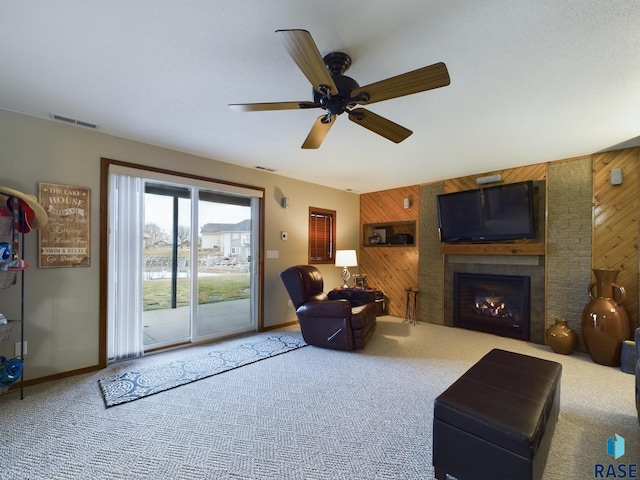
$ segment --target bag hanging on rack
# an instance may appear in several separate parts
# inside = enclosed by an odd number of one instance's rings
[[[16,197],[12,197],[14,217],[13,240],[13,260],[8,265],[8,270],[23,270],[29,267],[28,263],[24,260],[19,258],[20,257],[19,246],[19,234],[23,229],[20,227],[24,224],[24,220],[22,217],[22,208],[23,202]]]
[[[10,197],[6,204],[11,204],[13,215],[12,245],[6,244],[4,251],[10,256],[9,260],[4,260],[0,261],[0,288],[7,288],[15,284],[17,275],[15,271],[19,269],[14,268],[10,269],[10,267],[15,267],[19,262],[19,236],[21,220],[21,209],[19,197]]]
[[[19,358],[15,358],[8,360],[4,357],[0,357],[0,388],[9,387],[19,379],[22,373],[23,369],[23,361]]]

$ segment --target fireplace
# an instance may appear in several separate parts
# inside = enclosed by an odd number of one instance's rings
[[[520,276],[466,273],[455,272],[454,277],[454,311],[453,326],[460,327],[525,340],[530,340],[530,276]]]

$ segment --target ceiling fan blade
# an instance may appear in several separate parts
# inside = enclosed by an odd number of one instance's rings
[[[413,132],[387,119],[365,109],[361,108],[348,111],[349,119],[354,122],[373,132],[382,136],[395,143],[400,143],[412,134]]]
[[[335,122],[336,116],[334,115],[323,115],[318,117],[301,148],[304,149],[316,149],[320,147],[327,134]]]
[[[300,102],[282,102],[260,103],[238,104],[228,104],[229,108],[235,111],[242,112],[260,111],[283,110],[297,109],[314,108],[319,108],[321,105],[306,101],[302,101]]]
[[[283,41],[285,48],[312,85],[315,90],[322,93],[322,86],[328,87],[333,95],[338,94],[338,89],[335,84],[312,37],[309,32],[305,30],[296,29],[294,30],[277,30],[276,32]]]
[[[356,101],[359,104],[367,104],[417,93],[449,85],[450,79],[446,65],[442,62],[412,71],[352,90],[351,97],[354,98],[360,94],[366,94],[365,99]]]

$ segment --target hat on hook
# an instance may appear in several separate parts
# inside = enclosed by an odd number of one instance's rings
[[[19,229],[24,233],[28,233],[33,229],[37,229],[46,225],[48,221],[48,217],[46,212],[35,196],[26,194],[22,192],[4,186],[0,186],[0,206],[6,202],[7,207],[10,213],[12,210],[12,204],[11,197],[18,197],[25,217],[21,218],[23,226]],[[0,209],[0,216],[2,212]]]

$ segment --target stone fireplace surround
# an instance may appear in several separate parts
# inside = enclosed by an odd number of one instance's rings
[[[521,256],[485,255],[445,255],[444,276],[444,324],[453,327],[454,295],[454,272],[484,274],[526,276],[530,277],[531,294],[530,299],[531,308],[530,315],[530,342],[544,344],[545,326],[545,287],[544,256]]]
[[[544,344],[545,327],[538,311],[544,303],[547,327],[553,324],[553,319],[559,316],[567,319],[571,328],[578,334],[580,344],[577,350],[586,352],[581,333],[581,313],[588,300],[586,289],[592,277],[592,263],[605,265],[605,254],[618,261],[620,253],[613,255],[609,250],[593,253],[593,239],[594,171],[599,172],[604,191],[609,191],[608,173],[611,167],[608,163],[612,157],[635,155],[628,158],[631,165],[636,165],[639,149],[602,155],[596,164],[591,156],[540,165],[483,173],[483,175],[499,173],[510,181],[521,181],[532,179],[540,186],[539,192],[546,197],[539,199],[539,244],[545,244],[544,255],[537,253],[530,259],[518,256],[514,264],[533,263],[544,275],[532,280],[533,330],[530,342]],[[460,255],[456,258],[443,252],[443,245],[439,240],[436,195],[462,189],[476,188],[475,175],[421,185],[419,205],[419,285],[420,289],[419,318],[432,324],[452,326],[453,314],[450,308],[453,301],[452,263],[456,263],[456,268],[470,268],[463,264],[482,262],[480,273],[489,265],[499,268],[505,262],[497,256],[489,255],[484,256]],[[625,207],[609,205],[603,212],[614,212],[610,219],[620,218],[623,209],[631,219],[635,213],[634,204]],[[610,223],[605,222],[595,229],[605,233],[611,231]],[[637,238],[637,234],[626,230],[629,238]]]

